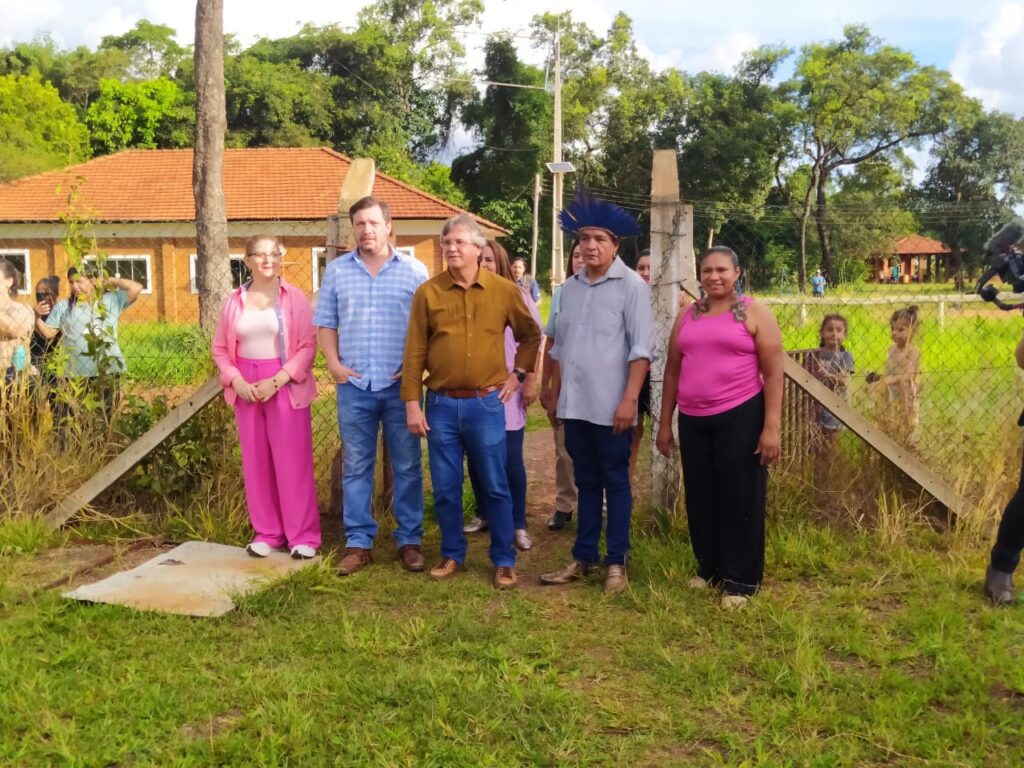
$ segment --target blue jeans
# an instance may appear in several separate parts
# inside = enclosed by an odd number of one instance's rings
[[[420,439],[410,433],[406,425],[405,405],[399,396],[399,382],[383,390],[375,392],[361,390],[351,384],[338,384],[336,388],[339,427],[344,451],[344,521],[348,547],[371,549],[378,529],[371,509],[378,430],[382,427],[393,473],[393,512],[396,523],[394,534],[398,546],[419,545],[422,537],[423,505],[423,486]]]
[[[505,468],[506,444],[504,405],[496,392],[477,398],[455,399],[428,390],[425,400],[425,417],[429,426],[427,440],[436,514],[441,534],[441,556],[463,564],[468,543],[463,532],[463,457],[466,453],[476,468],[480,485],[479,499],[487,511],[491,541],[489,552],[492,563],[497,567],[514,565],[516,558],[513,542],[512,505]]]
[[[527,476],[523,453],[525,427],[514,431],[506,431],[506,474],[512,501],[513,529],[523,529],[527,528],[526,510]],[[477,502],[477,516],[487,520],[488,514],[483,500],[480,478],[472,458],[468,456],[467,467],[473,492]]]
[[[565,445],[573,463],[575,482],[579,492],[577,534],[572,553],[574,559],[585,564],[596,564],[599,560],[599,542],[603,524],[602,501],[606,496],[608,516],[606,534],[606,550],[605,565],[625,565],[630,545],[630,533],[632,498],[629,475],[629,459],[631,451],[632,429],[616,435],[610,427],[579,420],[564,420]]]

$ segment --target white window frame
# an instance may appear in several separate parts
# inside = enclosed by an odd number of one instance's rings
[[[115,254],[105,256],[105,264],[122,260],[137,260],[144,261],[146,266],[146,285],[141,292],[142,295],[151,295],[153,290],[152,258],[151,254]],[[98,262],[96,255],[88,255],[83,260],[85,264]]]
[[[6,248],[0,250],[0,258],[4,258],[7,256],[19,256],[23,257],[25,266],[23,273],[25,284],[25,290],[18,289],[17,295],[32,295],[34,290],[34,284],[32,283],[31,272],[30,254],[28,249],[12,249]]]
[[[193,295],[198,295],[197,281],[197,269],[198,253],[191,253],[189,256],[189,292]],[[228,258],[232,261],[237,261],[244,262],[245,254],[241,253],[230,253]]]
[[[315,293],[321,288],[320,283],[318,265],[319,257],[325,254],[327,249],[324,247],[313,247],[311,250],[311,256],[312,292]],[[415,258],[415,246],[395,246],[396,251],[410,257]]]

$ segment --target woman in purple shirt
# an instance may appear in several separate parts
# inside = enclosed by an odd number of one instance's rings
[[[527,531],[526,510],[527,477],[523,453],[523,448],[527,409],[537,398],[536,373],[527,373],[521,386],[505,404],[506,436],[506,468],[512,501],[515,547],[524,551],[532,548],[533,542]],[[507,251],[495,240],[488,240],[481,253],[480,266],[515,283]],[[478,506],[477,515],[464,528],[464,532],[470,533],[486,531],[488,527],[486,510],[480,506],[481,493],[477,492],[479,484],[473,462],[468,461],[468,472]],[[513,371],[517,345],[511,328],[506,327],[504,345],[506,361],[509,372]],[[541,319],[536,305],[525,288],[521,287],[524,302],[540,328]]]
[[[730,248],[718,246],[706,250],[697,262],[703,299],[681,310],[670,335],[664,379],[662,407],[656,441],[658,450],[667,457],[673,451],[672,414],[678,410],[679,441],[689,530],[698,572],[688,583],[693,588],[721,587],[723,608],[740,608],[759,588],[763,574],[767,466],[779,457],[783,372],[783,350],[780,330],[770,310],[741,295],[736,286],[740,273],[738,258]]]

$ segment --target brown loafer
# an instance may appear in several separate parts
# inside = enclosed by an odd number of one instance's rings
[[[351,548],[346,548],[345,553],[339,565],[338,571],[339,575],[346,576],[353,574],[367,566],[372,562],[371,550],[362,548]]]
[[[628,578],[626,566],[617,564],[612,564],[607,566],[607,570],[603,588],[604,594],[616,594],[625,590],[628,586]]]
[[[454,575],[462,569],[462,565],[450,558],[443,558],[435,567],[431,569],[429,575],[432,580],[444,580]]]
[[[593,571],[594,566],[585,564],[575,560],[562,569],[541,575],[540,582],[546,585],[564,585],[587,575]]]
[[[403,569],[409,572],[418,573],[424,570],[425,561],[421,551],[420,545],[410,544],[399,547],[397,553],[397,557]]]
[[[514,567],[508,566],[500,566],[495,569],[493,580],[494,587],[500,590],[512,589],[516,587],[518,581]]]
[[[984,590],[987,597],[997,606],[1006,606],[1012,604],[1014,599],[1014,587],[1011,574],[995,570],[990,565],[986,571]]]

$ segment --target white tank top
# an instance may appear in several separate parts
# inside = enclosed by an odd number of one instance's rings
[[[278,341],[279,331],[279,325],[276,313],[273,306],[262,310],[245,309],[239,317],[236,328],[238,340],[238,355],[245,358],[262,360],[279,359]]]

